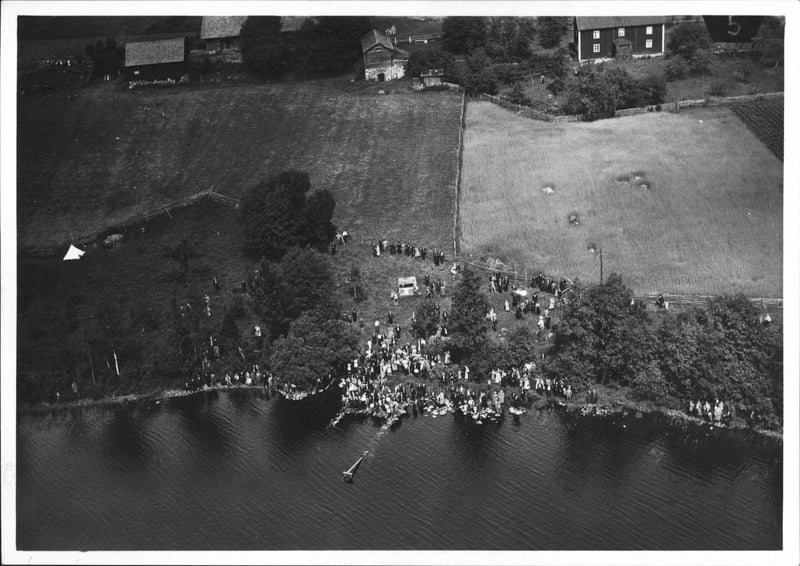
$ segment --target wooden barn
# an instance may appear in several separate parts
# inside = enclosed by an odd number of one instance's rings
[[[205,42],[207,50],[217,52],[231,51],[230,52],[240,53],[241,45],[241,29],[248,16],[203,16],[201,25],[200,38]]]
[[[386,34],[374,28],[361,39],[364,60],[365,76],[366,80],[387,81],[402,78],[405,73],[405,67],[409,56],[403,51],[397,48]]]
[[[574,39],[579,61],[616,58],[637,57],[664,55],[665,51],[665,17],[655,16],[633,16],[629,17],[574,17]]]
[[[125,71],[128,80],[143,81],[164,80],[170,78],[178,80],[187,72],[187,66],[185,60],[185,38],[179,38],[150,41],[133,42],[125,44]]]

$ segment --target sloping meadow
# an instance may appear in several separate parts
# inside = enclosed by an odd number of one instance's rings
[[[444,246],[451,237],[461,97],[450,93],[418,94],[399,90],[379,96],[376,89],[349,92],[329,81],[272,85],[243,85],[165,90],[123,91],[117,84],[20,99],[18,122],[18,224],[20,243],[41,246],[66,241],[72,233],[76,236],[115,224],[178,199],[209,189],[237,197],[264,177],[287,167],[310,172],[313,189],[329,189],[338,201],[334,221],[354,235],[400,237],[411,234],[419,241]]]
[[[599,258],[588,249],[602,250],[605,273],[619,272],[636,293],[658,292],[696,294],[746,293],[751,296],[782,296],[782,234],[783,188],[782,163],[727,109],[700,109],[678,114],[652,113],[591,123],[552,124],[522,119],[489,103],[475,102],[467,106],[460,214],[463,251],[478,256],[499,257],[516,263],[519,268],[594,282],[599,280]]]

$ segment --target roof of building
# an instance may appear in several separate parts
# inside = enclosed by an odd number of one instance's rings
[[[657,25],[664,24],[667,19],[663,16],[618,16],[614,17],[575,17],[577,24],[578,30],[594,30],[599,29],[649,25]]]
[[[395,50],[396,49],[391,40],[385,33],[373,28],[372,30],[362,37],[361,42],[362,48],[362,52],[366,52],[369,49],[377,44],[381,44],[391,50]]]
[[[247,19],[247,16],[204,16],[202,19],[200,37],[202,39],[237,37],[241,35],[241,29],[244,23]]]
[[[184,49],[184,37],[151,41],[132,42],[125,45],[125,67],[154,64],[179,62],[183,62],[185,58]]]

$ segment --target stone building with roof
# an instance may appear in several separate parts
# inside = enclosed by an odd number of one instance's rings
[[[185,38],[178,38],[149,41],[132,42],[125,44],[125,72],[128,80],[141,81],[164,80],[170,78],[178,80],[187,72],[185,49]]]
[[[386,81],[402,78],[405,73],[405,67],[408,60],[408,54],[397,48],[389,37],[384,32],[374,29],[361,38],[362,51],[364,58],[365,80]]]
[[[573,21],[574,25],[574,41],[579,61],[632,57],[660,56],[665,54],[665,16],[633,16],[631,17],[575,17]]]

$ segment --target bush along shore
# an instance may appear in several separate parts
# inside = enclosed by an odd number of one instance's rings
[[[495,311],[480,290],[484,286],[477,275],[467,270],[454,296],[445,338],[435,338],[398,348],[393,338],[378,333],[371,338],[368,351],[350,364],[343,385],[343,409],[333,422],[338,422],[347,414],[368,415],[391,423],[411,411],[424,411],[435,415],[453,411],[480,423],[500,417],[506,409],[515,414],[534,407],[562,407],[588,414],[607,414],[614,411],[659,411],[716,426],[747,426],[780,431],[782,410],[782,334],[778,328],[761,318],[757,309],[744,296],[723,296],[710,299],[706,305],[674,312],[661,300],[654,314],[637,301],[618,275],[611,275],[602,286],[573,285],[558,314],[535,334],[523,325],[509,333],[487,333],[492,324],[481,313]],[[415,313],[417,322],[425,316],[425,303]],[[527,309],[527,301],[516,310],[519,319]],[[544,333],[545,349],[538,347]],[[497,286],[493,275],[490,290]]]
[[[494,332],[492,303],[503,299],[508,283],[494,276],[484,278],[468,268],[460,274],[449,312],[435,308],[434,298],[419,299],[411,320],[415,335],[403,337],[391,324],[375,325],[360,352],[353,317],[347,322],[305,314],[290,324],[288,335],[275,341],[265,368],[255,364],[248,371],[200,372],[185,381],[183,389],[111,398],[100,402],[127,402],[141,398],[156,400],[206,390],[253,388],[299,401],[330,384],[340,389],[341,409],[330,422],[333,426],[348,418],[372,418],[388,429],[409,414],[423,414],[435,417],[451,413],[476,425],[499,421],[508,413],[516,417],[532,409],[558,409],[597,417],[615,413],[659,411],[669,416],[714,426],[749,427],[780,435],[782,400],[782,335],[778,327],[764,322],[746,297],[716,297],[703,306],[676,311],[661,307],[654,311],[637,302],[619,277],[612,274],[603,285],[583,286],[579,281],[563,292],[553,279],[536,274],[530,286],[538,284],[542,304],[550,305],[539,318],[553,317],[536,332],[521,324],[511,331]],[[517,320],[536,307],[529,300],[519,302],[519,288],[514,288]],[[307,365],[311,359],[316,364],[327,357],[331,364],[324,380]],[[60,403],[39,405],[37,409],[81,405],[91,401],[66,399]],[[491,300],[480,290],[487,286],[490,291]]]

